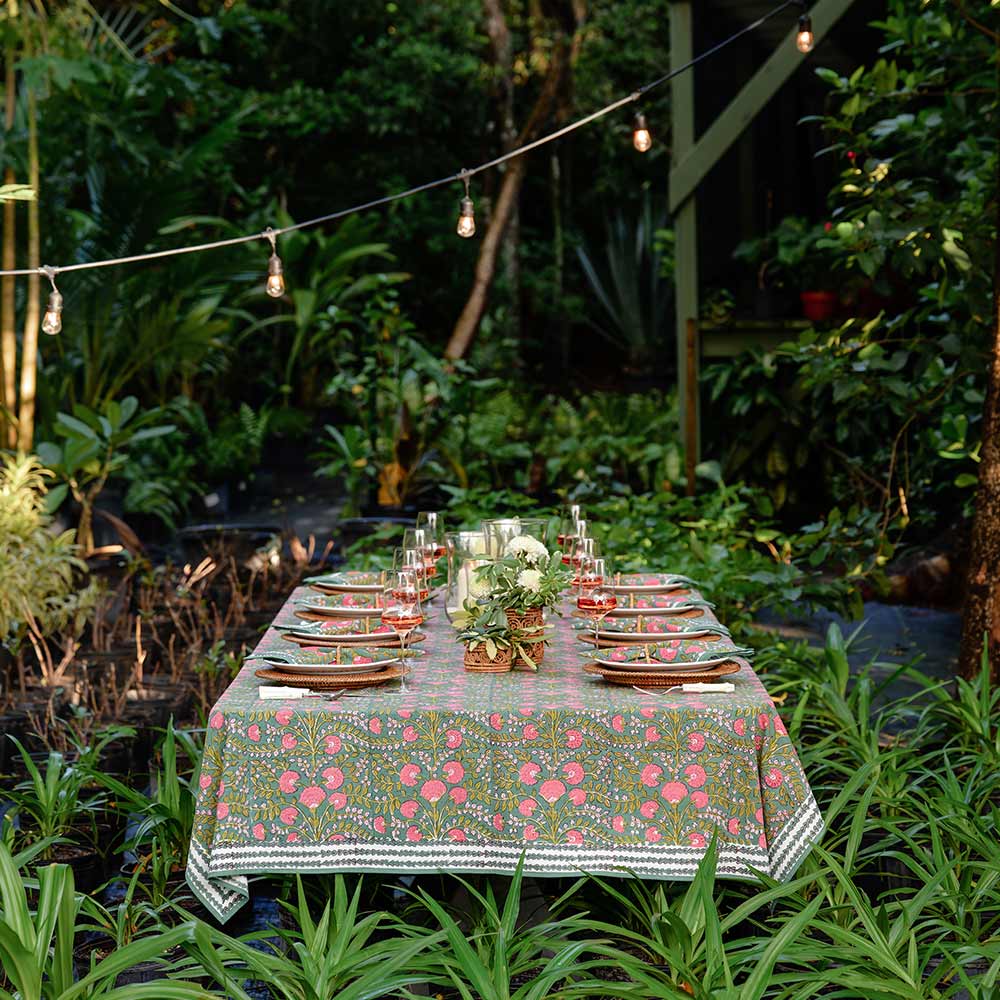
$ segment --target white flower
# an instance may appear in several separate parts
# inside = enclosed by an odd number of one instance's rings
[[[517,578],[517,585],[523,589],[538,592],[541,584],[541,574],[538,570],[530,569],[525,569],[520,572]]]
[[[519,556],[530,566],[535,566],[542,560],[548,558],[549,552],[543,543],[531,536],[519,535],[512,538],[506,545],[506,555]]]

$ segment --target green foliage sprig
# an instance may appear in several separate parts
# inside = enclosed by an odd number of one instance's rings
[[[471,650],[484,646],[490,660],[496,660],[499,651],[509,650],[524,659],[532,670],[538,668],[531,656],[527,647],[540,642],[547,642],[549,627],[544,625],[517,627],[511,627],[506,611],[497,601],[489,599],[477,602],[470,598],[466,600],[464,608],[453,615],[452,622],[458,633],[456,638]]]
[[[555,610],[562,594],[571,581],[571,575],[562,565],[560,557],[553,557],[541,542],[529,536],[517,536],[509,541],[502,556],[476,568],[477,577],[488,586],[488,600],[504,610],[516,612],[534,609]]]

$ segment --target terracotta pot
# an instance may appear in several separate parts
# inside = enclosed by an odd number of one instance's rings
[[[510,628],[514,629],[523,628],[529,628],[543,625],[543,614],[541,609],[537,608],[519,613],[511,611],[507,611],[507,618]],[[542,661],[545,645],[543,641],[526,644],[526,651],[536,665]],[[513,660],[513,665],[530,665],[519,653]]]
[[[490,659],[484,643],[472,649],[466,645],[464,657],[464,667],[466,671],[495,673],[508,672],[512,669],[512,651],[508,649],[498,649],[495,658]]]
[[[803,291],[800,296],[804,317],[812,322],[821,322],[832,319],[839,299],[835,293],[827,291],[814,291]]]

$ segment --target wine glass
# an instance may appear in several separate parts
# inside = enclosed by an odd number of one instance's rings
[[[580,568],[584,561],[594,559],[600,556],[600,549],[598,541],[591,537],[578,537],[573,544],[569,558],[569,562],[574,572],[574,577],[572,581],[572,586],[579,586]]]
[[[567,550],[572,539],[576,537],[576,523],[584,518],[582,506],[578,504],[571,504],[566,506],[560,520],[559,532],[556,540],[558,545],[563,551]]]
[[[416,530],[424,530],[427,544],[434,546],[435,561],[441,558],[446,554],[444,519],[441,514],[434,512],[419,512],[416,521]]]
[[[405,570],[392,573],[382,593],[382,605],[381,622],[394,630],[400,639],[400,660],[405,668],[406,643],[413,629],[423,623],[424,619],[420,596],[420,586],[418,576],[414,570]]]
[[[423,552],[414,548],[398,547],[393,550],[393,575],[402,572],[409,572],[413,573],[419,585],[419,595],[421,600],[427,600],[429,596],[429,574]]]
[[[585,586],[581,577],[577,602],[577,607],[593,624],[594,631],[593,635],[595,648],[598,644],[599,632],[599,624],[617,605],[617,599],[614,592],[605,582],[608,576],[606,562],[600,558],[593,558],[588,566],[591,573],[590,581],[600,578],[600,582]]]
[[[562,562],[566,565],[571,565],[575,548],[579,545],[581,541],[589,536],[589,522],[585,519],[579,519],[573,522],[570,534],[566,536],[567,541],[562,547]]]
[[[603,558],[585,552],[581,557],[573,583],[579,587],[581,592],[588,592],[607,583],[605,579],[606,563]]]
[[[436,543],[428,534],[426,528],[408,528],[404,531],[403,548],[419,552],[427,574],[428,578],[433,577],[437,571]]]

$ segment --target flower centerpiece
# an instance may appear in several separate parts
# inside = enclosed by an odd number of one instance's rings
[[[538,638],[526,648],[515,653],[514,664],[523,663],[533,667],[541,660],[544,650],[543,611],[556,609],[562,592],[569,583],[570,573],[562,567],[561,558],[553,559],[545,545],[536,538],[526,535],[518,535],[508,541],[501,556],[477,570],[478,577],[488,585],[488,601],[504,611],[509,627],[515,630],[531,629]]]
[[[544,643],[544,625],[530,626],[512,626],[505,611],[495,601],[489,600],[480,603],[468,598],[463,610],[453,615],[452,622],[458,633],[458,639],[465,644],[464,666],[466,670],[482,672],[505,672],[511,670],[515,661],[526,664],[530,669],[537,670],[537,663],[530,650]]]

